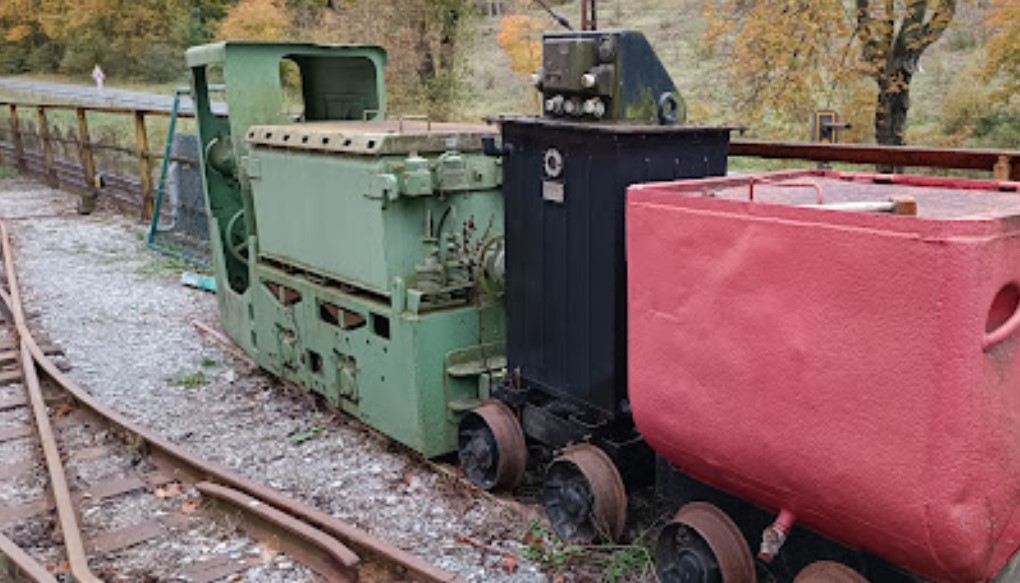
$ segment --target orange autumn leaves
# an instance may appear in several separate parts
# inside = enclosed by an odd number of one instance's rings
[[[1005,84],[993,95],[998,99],[1007,101],[1020,93],[1020,3],[1016,0],[991,0],[992,10],[988,22],[992,35],[987,47],[988,54],[984,72],[987,80],[1001,75]]]
[[[500,47],[510,60],[510,67],[516,73],[526,76],[535,73],[541,64],[542,42],[542,33],[545,28],[543,21],[527,15],[511,15],[503,18],[497,40]]]

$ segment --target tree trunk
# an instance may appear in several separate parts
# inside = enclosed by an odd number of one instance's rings
[[[907,114],[910,104],[910,85],[922,53],[943,34],[953,18],[958,0],[907,0],[900,9],[892,0],[888,0],[880,7],[873,6],[873,0],[856,0],[857,35],[862,44],[862,56],[873,68],[871,73],[879,87],[875,119],[876,140],[880,145],[904,145]],[[902,17],[897,25],[896,12],[902,8]]]
[[[879,88],[875,120],[876,141],[880,144],[898,146],[905,144],[905,132],[908,112],[910,105],[910,84],[912,76],[909,72],[900,70],[899,74],[884,76],[877,80]]]
[[[416,44],[419,57],[418,72],[419,81],[423,84],[428,84],[436,77],[437,69],[437,65],[429,41],[429,30],[426,18],[423,14],[416,26],[417,34]]]

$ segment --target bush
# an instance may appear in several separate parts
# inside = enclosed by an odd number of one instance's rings
[[[942,136],[949,139],[949,143],[943,145],[992,148],[1007,148],[1014,149],[1020,147],[1020,99],[1016,98],[1006,102],[996,102],[990,97],[999,87],[980,82],[973,72],[965,71],[958,76],[943,100],[939,128]]]
[[[104,53],[104,45],[102,41],[85,36],[77,38],[67,46],[59,62],[59,68],[61,72],[72,75],[79,75],[90,74],[96,63],[101,63],[103,67],[109,73],[113,68],[107,60],[103,59]]]
[[[0,74],[9,75],[22,73],[26,71],[26,55],[28,51],[27,47],[23,43],[10,44],[4,43],[0,45]]]
[[[26,71],[41,72],[56,72],[61,61],[62,48],[55,43],[51,42],[42,45],[30,52],[25,60],[24,66]]]
[[[138,74],[147,81],[157,83],[168,83],[182,78],[186,70],[184,53],[182,49],[158,42],[148,47],[142,55],[138,64]]]
[[[990,148],[1004,148],[1015,149],[1020,147],[1020,110],[1011,110],[1005,107],[1000,107],[990,111],[979,119],[975,125],[972,142],[974,146]]]

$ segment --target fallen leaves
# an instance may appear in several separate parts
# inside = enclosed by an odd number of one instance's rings
[[[182,485],[178,482],[170,482],[164,486],[156,489],[154,493],[157,498],[161,499],[169,499],[178,497],[184,493]]]
[[[511,555],[507,555],[502,558],[501,567],[504,572],[509,575],[515,574],[518,569],[519,565],[519,561],[516,556]]]
[[[263,544],[258,546],[259,559],[263,565],[268,565],[280,554],[279,551],[267,545]]]
[[[512,575],[516,573],[519,567],[519,557],[513,553],[463,534],[458,534],[455,539],[459,543],[471,545],[487,553],[495,554],[501,556],[499,566],[507,575]]]
[[[181,512],[186,515],[192,514],[199,509],[201,504],[199,500],[194,498],[189,498],[182,503],[181,508]]]
[[[70,570],[69,563],[65,560],[58,563],[50,563],[46,565],[46,570],[53,574],[61,574],[66,573]]]

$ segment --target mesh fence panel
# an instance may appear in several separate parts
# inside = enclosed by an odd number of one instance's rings
[[[201,169],[198,162],[198,137],[191,134],[176,134],[173,138],[170,163],[165,174],[160,176],[161,182],[157,184],[157,197],[161,197],[159,204],[159,220],[153,223],[154,228],[150,233],[150,240],[153,246],[170,255],[199,267],[209,268],[211,259],[209,239],[208,220],[202,185]]]

